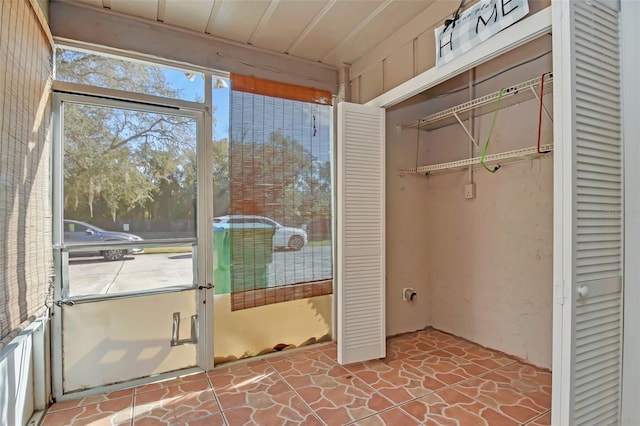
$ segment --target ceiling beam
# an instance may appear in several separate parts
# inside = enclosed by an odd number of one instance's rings
[[[219,39],[213,36],[183,29],[155,21],[139,18],[134,18],[108,10],[65,1],[55,1],[50,3],[50,27],[54,37],[156,57],[209,69],[246,75],[329,91],[335,94],[338,89],[338,72],[335,67],[242,44]]]
[[[165,22],[166,12],[166,0],[158,0],[157,11],[157,16],[156,20],[161,22]]]
[[[204,31],[206,34],[210,34],[209,30],[208,30],[211,24],[215,23],[218,14],[221,7],[222,1],[223,0],[214,0],[206,26]]]
[[[269,22],[273,14],[277,8],[279,4],[279,0],[271,0],[269,5],[263,14],[258,24],[254,29],[247,42],[248,44],[253,44],[256,37],[262,32]]]
[[[328,58],[345,45],[351,42],[352,39],[358,34],[374,19],[388,7],[392,4],[394,0],[385,0],[382,4],[378,6],[375,10],[362,20],[360,22],[352,31],[335,46],[321,58],[321,62],[325,62]]]
[[[292,43],[287,49],[285,53],[292,53],[302,42],[310,33],[316,26],[319,22],[328,12],[337,0],[329,0],[325,5],[316,15],[313,19],[301,33]]]

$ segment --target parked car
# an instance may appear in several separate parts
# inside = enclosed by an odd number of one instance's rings
[[[275,232],[273,238],[273,244],[274,248],[285,248],[298,251],[302,249],[307,242],[307,234],[305,230],[299,228],[283,226],[274,220],[264,216],[248,215],[228,215],[214,218],[214,225],[219,224],[228,224],[232,226],[235,224],[243,224],[243,226],[252,225],[275,227]]]
[[[93,225],[84,222],[73,220],[64,220],[64,241],[66,245],[73,246],[73,244],[77,244],[94,243],[116,241],[144,241],[139,236],[123,232],[108,231]],[[131,248],[119,249],[115,248],[106,250],[94,251],[70,251],[70,256],[101,256],[107,260],[114,261],[122,259],[124,255],[142,253],[144,249],[138,248]]]

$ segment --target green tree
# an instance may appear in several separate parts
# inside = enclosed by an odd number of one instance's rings
[[[69,217],[84,219],[107,216],[113,221],[123,214],[129,218],[182,218],[195,216],[196,160],[196,124],[194,119],[168,114],[161,114],[118,108],[66,103],[64,111],[64,144],[65,214]],[[56,57],[57,79],[77,83],[174,98],[180,93],[170,85],[160,68],[137,62],[120,60],[71,50],[59,50]]]
[[[311,153],[296,140],[279,132],[273,132],[264,143],[250,143],[242,141],[232,143],[230,165],[231,214],[253,214],[269,216],[286,224],[302,224],[319,217],[331,219],[331,193],[330,162],[322,163],[315,160]]]
[[[212,188],[214,199],[214,215],[219,216],[229,213],[230,196],[229,189],[229,143],[227,139],[214,141],[213,146],[213,188]]]
[[[301,207],[301,212],[302,216],[308,219],[315,218],[331,219],[331,166],[329,161],[323,162],[314,161],[310,170],[307,170],[302,180],[301,191],[304,195],[304,201]]]
[[[56,54],[56,80],[65,81],[93,86],[116,89],[131,92],[149,94],[174,98],[181,93],[168,83],[165,76],[160,67],[148,65],[140,62],[126,60],[78,51],[63,49],[57,49]]]
[[[94,217],[96,198],[114,222],[118,212],[125,212],[151,201],[158,202],[154,197],[162,193],[162,185],[171,181],[178,187],[193,194],[195,183],[195,172],[190,172],[190,168],[195,169],[195,121],[181,117],[87,105],[68,104],[65,108],[65,198],[71,198],[75,207],[82,203],[89,207],[90,217]]]

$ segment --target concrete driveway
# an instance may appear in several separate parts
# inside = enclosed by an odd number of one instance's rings
[[[191,253],[159,253],[151,254],[128,255],[118,261],[105,261],[101,257],[81,258],[70,258],[69,269],[70,296],[112,294],[131,292],[175,286],[192,286],[194,279],[194,265]],[[305,246],[301,251],[275,251],[273,257],[273,261],[267,268],[268,286],[285,285],[283,284],[326,278],[331,276],[332,269],[331,246]]]

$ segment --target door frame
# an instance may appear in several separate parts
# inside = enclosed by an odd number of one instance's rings
[[[589,298],[604,294],[610,287],[600,292],[596,286],[591,287],[591,282],[579,281],[577,277],[579,262],[576,254],[580,242],[575,230],[586,221],[578,217],[576,204],[580,202],[576,189],[579,177],[576,164],[581,160],[576,141],[576,99],[575,86],[581,84],[574,79],[576,64],[574,45],[577,30],[575,4],[561,0],[552,0],[553,14],[554,130],[554,221],[553,319],[552,402],[551,418],[552,424],[566,424],[574,422],[576,396],[583,396],[588,391],[581,391],[576,383],[577,345],[577,317],[581,303],[588,298],[585,289],[596,288],[596,292],[589,290]],[[636,95],[626,84],[620,92],[621,177],[620,211],[609,212],[621,218],[620,242],[622,251],[620,265],[620,328],[619,373],[620,383],[617,388],[618,420],[625,424],[636,424],[640,419],[636,400],[637,393],[630,394],[625,408],[624,393],[625,384],[635,393],[640,387],[637,382],[632,384],[630,372],[637,378],[638,367],[632,362],[623,363],[629,354],[638,355],[637,321],[640,314],[634,311],[629,295],[630,269],[640,273],[632,252],[627,251],[631,244],[637,245],[640,227],[631,234],[628,224],[630,187],[624,183],[633,176],[639,178],[640,174],[625,166],[631,152],[640,153],[638,149],[629,144],[625,144],[625,136],[637,135],[640,125],[624,120],[624,110],[635,111],[630,105],[639,106]],[[612,9],[619,8],[620,66],[620,84],[625,71],[634,76],[636,68],[632,68],[631,59],[625,58],[625,54],[633,53],[637,62],[637,55],[632,46],[626,46],[624,37],[632,44],[636,39],[630,37],[637,29],[628,28],[625,35],[625,20],[628,27],[635,27],[634,16],[623,15],[625,1],[615,0],[601,0],[597,3],[609,5]],[[636,410],[631,421],[625,421],[623,417],[625,411]],[[640,197],[634,193],[633,199],[636,206],[640,206]],[[636,82],[630,82],[629,86],[638,87]],[[635,234],[636,244],[629,240]],[[632,125],[636,133],[630,132]],[[637,334],[632,337],[630,330]],[[640,9],[634,5],[635,12]],[[632,346],[630,338],[634,339]]]
[[[640,170],[634,166],[640,155],[640,146],[637,142],[640,131],[640,122],[633,118],[624,120],[625,112],[629,112],[628,117],[640,110],[640,100],[637,95],[640,91],[640,84],[636,78],[637,70],[640,65],[640,57],[636,43],[640,36],[640,28],[637,24],[637,18],[640,14],[640,2],[625,0],[621,2],[621,48],[622,71],[623,150],[625,199],[624,220],[625,227],[624,244],[624,275],[625,285],[624,289],[623,344],[622,407],[621,424],[640,424],[640,406],[637,401],[637,397],[640,393],[640,366],[637,362],[640,357],[640,311],[637,306],[640,299],[640,263],[637,261],[640,255],[640,194],[636,186],[640,180]],[[630,360],[625,365],[624,360]]]
[[[212,74],[204,72],[205,92],[205,103],[176,100],[142,94],[137,94],[102,88],[95,88],[77,84],[55,82],[54,87],[52,111],[52,193],[54,261],[54,301],[64,300],[62,276],[63,236],[63,129],[62,123],[64,102],[78,103],[105,107],[126,108],[155,113],[166,113],[193,118],[196,122],[197,160],[197,174],[199,182],[210,182],[213,166],[211,141],[212,133]],[[213,231],[211,226],[213,219],[213,197],[210,185],[197,185],[197,229],[196,240],[198,244],[196,274],[196,282],[190,291],[194,291],[196,310],[198,317],[198,341],[196,353],[196,367],[156,375],[152,378],[144,378],[96,387],[66,395],[63,388],[62,313],[61,304],[52,304],[51,338],[52,394],[57,401],[121,389],[183,374],[213,369],[213,289],[206,285],[213,282]],[[132,294],[83,298],[96,302],[119,298],[135,297],[184,291],[185,287],[171,287]]]

